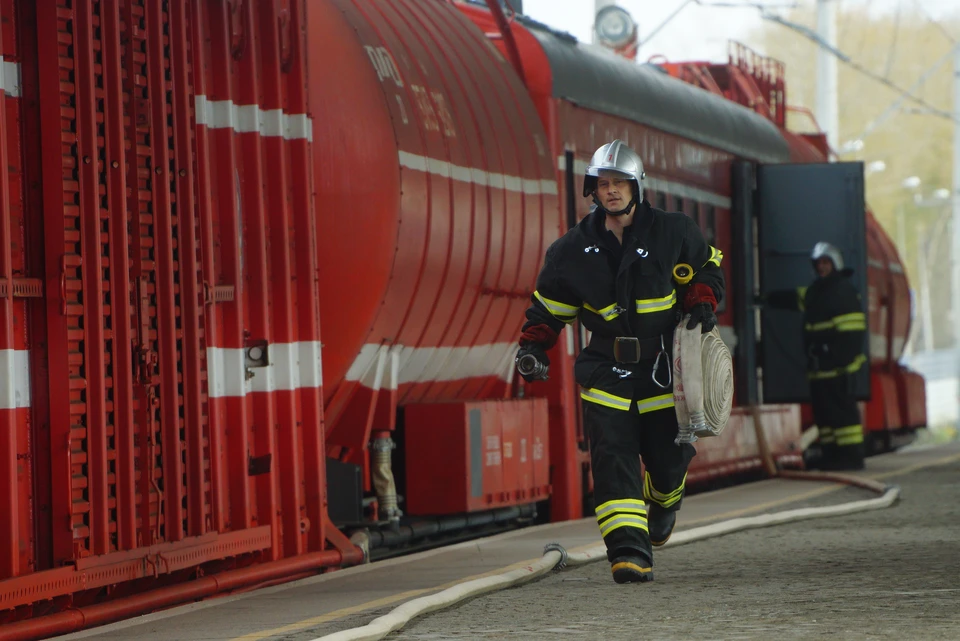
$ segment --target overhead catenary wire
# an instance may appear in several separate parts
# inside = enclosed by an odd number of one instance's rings
[[[905,90],[885,77],[868,69],[840,50],[826,42],[814,31],[808,27],[787,20],[776,14],[770,12],[767,6],[758,3],[705,2],[697,0],[698,4],[705,6],[732,7],[753,7],[759,10],[762,18],[781,25],[799,33],[820,46],[851,68],[885,86],[896,91],[904,97],[928,109],[930,114],[956,122],[956,119],[952,113],[934,106],[913,94],[911,90]]]
[[[883,76],[868,69],[840,50],[823,41],[818,35],[809,28],[784,19],[761,8],[761,18],[779,24],[797,32],[822,47],[841,61],[853,69],[883,85],[898,92],[903,97],[928,109],[930,114],[956,122],[956,119],[952,113],[934,106],[913,94],[910,90],[906,90]]]
[[[901,106],[908,97],[908,93],[904,92],[891,102],[885,110],[876,118],[869,122],[867,126],[861,134],[854,139],[861,141],[878,129],[886,121],[901,110]],[[955,54],[956,45],[949,50],[946,54],[939,59],[916,80],[906,91],[911,93],[926,83],[947,61],[952,59]],[[921,113],[930,113],[925,110]]]

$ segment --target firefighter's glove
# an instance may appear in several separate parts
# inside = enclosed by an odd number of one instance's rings
[[[713,290],[707,285],[700,283],[693,283],[688,290],[684,299],[684,311],[691,315],[686,329],[693,329],[700,323],[702,333],[709,333],[717,324],[717,319],[715,313],[717,302]]]
[[[539,324],[525,327],[518,344],[522,347],[529,344],[536,344],[541,345],[544,351],[548,350],[554,346],[558,338],[558,334],[546,324]]]
[[[717,319],[712,307],[707,303],[699,303],[690,310],[690,319],[687,325],[687,329],[691,330],[695,328],[699,322],[701,325],[702,333],[708,333],[717,325]]]
[[[547,380],[547,371],[550,361],[545,352],[554,346],[558,338],[558,334],[546,324],[538,324],[525,327],[519,341],[520,349],[517,354],[516,359],[518,370],[525,381],[530,382],[538,380]],[[533,372],[523,373],[520,360],[525,356],[532,355],[541,366],[535,368]],[[529,366],[529,358],[523,362]]]

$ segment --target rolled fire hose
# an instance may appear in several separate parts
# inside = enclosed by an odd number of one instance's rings
[[[717,327],[703,334],[699,325],[692,330],[685,328],[689,317],[685,317],[678,325],[674,333],[673,384],[673,395],[679,427],[678,443],[693,443],[700,437],[718,436],[726,426],[732,410],[734,386],[733,367],[731,353],[721,338]]]

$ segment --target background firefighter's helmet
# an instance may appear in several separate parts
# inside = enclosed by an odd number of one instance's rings
[[[643,194],[642,181],[645,175],[640,157],[621,140],[617,139],[600,147],[594,154],[585,172],[583,192],[584,197],[592,195],[597,206],[612,215],[619,215],[627,213],[635,204],[642,201]],[[620,173],[632,180],[633,186],[633,197],[624,209],[614,213],[605,209],[596,196],[597,183],[600,172],[605,170]]]
[[[835,270],[840,271],[844,269],[843,257],[841,251],[836,247],[826,242],[818,242],[814,247],[811,256],[811,260],[815,263],[819,258],[826,257],[832,261]]]

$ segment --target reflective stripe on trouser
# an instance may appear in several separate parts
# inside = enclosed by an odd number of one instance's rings
[[[647,533],[647,511],[645,503],[639,500],[626,498],[608,501],[598,506],[595,511],[601,535],[605,537],[616,529],[623,527],[637,528]]]
[[[649,470],[644,474],[644,497],[648,500],[656,503],[666,509],[670,508],[681,501],[684,493],[686,473],[679,485],[664,492],[659,491],[654,485]]]
[[[807,376],[809,380],[835,379],[850,375],[855,375],[867,361],[865,355],[859,355],[849,364],[832,370],[808,372]]]
[[[834,428],[833,433],[835,440],[837,446],[854,445],[863,443],[863,432],[861,423],[856,425]]]
[[[677,424],[675,412],[671,408],[643,413],[621,409],[618,402],[609,398],[627,400],[625,394],[633,392],[632,398],[649,399],[664,394],[645,374],[644,379],[610,382],[620,394],[604,392],[607,396],[584,396],[583,410],[585,431],[589,441],[594,485],[594,502],[599,526],[611,561],[618,556],[643,556],[652,560],[652,549],[647,528],[643,477],[649,475],[651,486],[660,491],[681,486],[690,461],[697,450],[690,444],[676,445]],[[678,497],[669,509],[678,509],[682,500]],[[640,456],[646,468],[646,474],[641,476]]]
[[[862,460],[864,455],[864,438],[859,407],[853,393],[853,377],[848,375],[838,377],[811,381],[811,402],[815,421],[817,425],[824,458],[843,459],[853,462]]]

